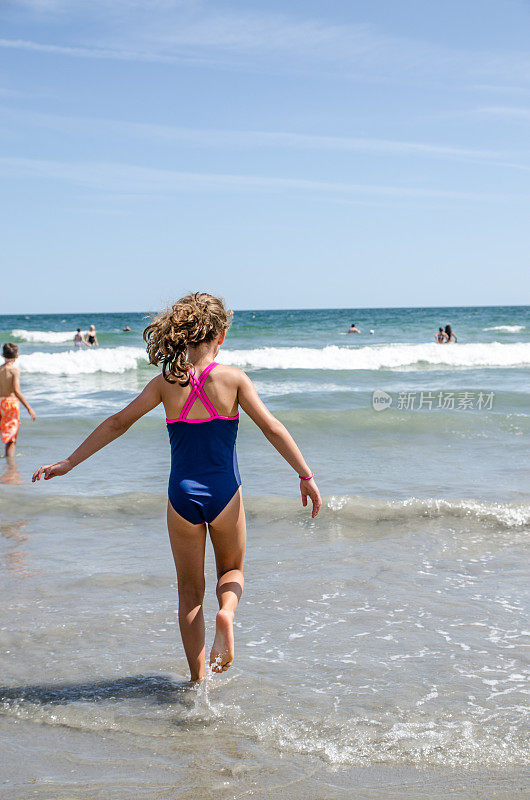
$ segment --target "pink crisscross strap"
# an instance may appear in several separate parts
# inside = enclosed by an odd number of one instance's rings
[[[187,421],[187,416],[191,408],[197,399],[200,399],[206,410],[210,413],[210,417],[214,418],[216,413],[205,393],[203,388],[205,381],[212,369],[216,366],[216,362],[212,362],[201,374],[198,380],[192,372],[190,372],[190,381],[192,388],[189,396],[180,414],[178,420]]]
[[[233,420],[238,419],[239,415],[233,416],[225,416],[219,415],[210,401],[205,392],[203,387],[208,376],[214,367],[217,366],[217,362],[213,362],[206,367],[197,379],[191,371],[190,374],[190,381],[192,388],[187,400],[182,409],[178,418],[172,420],[166,419],[167,423],[177,422],[196,423],[202,423],[211,421],[217,419]],[[198,398],[210,415],[208,418],[200,419],[188,419],[187,416],[193,405]]]

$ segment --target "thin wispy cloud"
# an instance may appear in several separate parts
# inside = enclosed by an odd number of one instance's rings
[[[204,191],[221,190],[225,191],[266,192],[301,191],[305,193],[326,194],[341,196],[358,195],[372,197],[389,197],[397,199],[428,199],[491,202],[500,202],[510,199],[510,195],[452,191],[440,189],[333,182],[284,177],[214,173],[197,173],[148,168],[132,164],[100,162],[73,162],[20,158],[0,158],[0,173],[7,177],[21,179],[26,178],[64,181],[90,190],[103,191],[112,194],[136,194],[145,196],[172,195],[193,190]]]
[[[71,16],[73,23],[67,41],[64,26],[56,30],[50,22],[46,29],[46,42],[36,38],[2,38],[0,46],[71,57],[147,61],[171,63],[189,59],[215,64],[244,65],[260,68],[265,62],[272,68],[286,71],[298,67],[313,68],[317,66],[351,71],[351,76],[395,80],[398,75],[412,82],[450,80],[460,82],[523,85],[530,84],[530,58],[526,52],[476,52],[448,47],[437,43],[392,35],[370,24],[336,23],[302,16],[244,11],[220,11],[216,4],[161,1],[156,4],[126,0],[110,3],[55,3],[49,0],[52,6]],[[49,21],[49,17],[35,11],[35,16]],[[82,38],[78,33],[83,30],[91,31]],[[122,24],[116,25],[116,14]]]
[[[478,83],[471,86],[471,89],[486,93],[520,95],[527,92],[527,87],[514,85],[505,85],[498,83]]]
[[[53,11],[58,13],[93,14],[97,11],[111,12],[119,8],[128,11],[136,9],[145,9],[151,12],[162,11],[179,7],[197,7],[199,0],[113,0],[111,5],[108,0],[4,0],[5,6],[15,8],[25,8],[34,12],[48,12]]]
[[[24,50],[72,57],[134,61],[148,61],[166,63],[176,63],[184,59],[173,56],[165,56],[161,54],[147,53],[136,51],[109,49],[89,47],[48,44],[19,39],[15,40],[0,38],[0,48]]]
[[[358,153],[379,156],[410,156],[476,162],[490,162],[494,165],[529,170],[528,165],[512,163],[506,160],[509,156],[504,152],[478,148],[470,148],[444,144],[383,139],[372,137],[349,137],[274,131],[203,129],[187,128],[151,123],[142,123],[119,120],[46,114],[0,107],[0,118],[7,122],[21,123],[32,128],[41,127],[63,133],[99,135],[106,137],[113,136],[121,142],[125,138],[147,139],[161,143],[186,143],[192,146],[212,148],[266,148],[300,150],[316,150]]]
[[[236,285],[239,266],[263,261],[271,286],[281,286],[284,304],[309,304],[310,292],[322,292],[322,262],[328,284],[356,294],[363,280],[376,300],[386,286],[406,286],[404,302],[426,300],[413,295],[419,285],[436,298],[442,275],[456,274],[470,295],[483,292],[488,273],[510,277],[524,260],[530,155],[526,133],[530,112],[530,51],[525,46],[530,20],[522,0],[448,0],[444,3],[386,0],[373,3],[271,3],[261,0],[0,0],[0,82],[9,92],[0,93],[0,181],[3,185],[4,261],[46,273],[56,302],[66,307],[80,292],[62,278],[71,265],[123,264],[129,285],[143,303],[146,263],[205,263]],[[291,264],[304,264],[308,281],[292,285],[285,277]],[[17,230],[32,230],[21,251]],[[57,226],[67,246],[57,250]],[[516,277],[516,299],[526,289]],[[212,229],[213,241],[204,240],[205,228]],[[499,301],[491,292],[480,300]],[[172,265],[166,280],[175,280]]]
[[[475,109],[475,113],[480,115],[519,121],[530,121],[530,107],[491,106]]]
[[[5,0],[5,5],[7,8],[11,7],[16,8],[18,7],[30,9],[37,12],[55,10],[59,8],[63,5],[63,0]]]

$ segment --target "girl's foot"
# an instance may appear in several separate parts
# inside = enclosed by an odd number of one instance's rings
[[[225,672],[231,665],[234,658],[234,642],[233,627],[234,613],[220,608],[216,618],[216,632],[210,656],[210,665],[213,672]]]
[[[188,684],[190,686],[195,686],[199,684],[203,681],[205,680],[206,676],[205,675],[201,675],[199,676],[191,676],[189,681]]]

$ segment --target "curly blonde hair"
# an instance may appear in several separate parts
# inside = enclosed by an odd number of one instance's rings
[[[189,373],[191,364],[187,359],[187,350],[189,345],[197,345],[204,342],[211,342],[229,328],[232,322],[233,312],[227,309],[222,299],[206,293],[196,292],[180,299],[165,311],[156,316],[144,330],[143,337],[147,345],[147,352],[150,364],[162,364],[163,378],[170,383],[178,383],[182,386],[188,385],[190,380]]]

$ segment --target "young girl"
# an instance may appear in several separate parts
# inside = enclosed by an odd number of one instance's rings
[[[143,415],[163,402],[171,448],[171,467],[168,493],[167,524],[177,575],[179,599],[179,623],[192,681],[201,681],[205,676],[205,633],[203,612],[205,547],[207,527],[213,544],[218,577],[216,590],[219,606],[210,662],[213,671],[225,672],[234,660],[233,620],[243,589],[243,565],[246,541],[246,528],[236,450],[239,405],[244,410],[299,476],[303,507],[311,499],[313,519],[323,504],[313,476],[296,444],[284,426],[266,408],[246,374],[237,368],[219,365],[215,360],[231,322],[232,312],[227,311],[221,299],[205,293],[196,293],[184,297],[155,319],[144,331],[150,363],[162,366],[162,374],[150,381],[138,397],[125,408],[107,419],[65,460],[36,469],[32,482],[63,475],[121,435]]]

